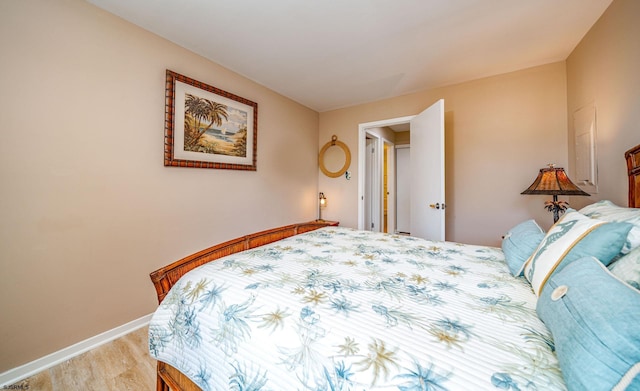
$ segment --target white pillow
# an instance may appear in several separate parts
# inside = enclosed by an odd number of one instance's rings
[[[627,283],[640,291],[640,246],[634,249],[630,252],[609,265],[608,267],[612,274],[613,274],[621,280]]]

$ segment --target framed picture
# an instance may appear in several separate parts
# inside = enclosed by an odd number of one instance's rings
[[[257,103],[171,71],[166,70],[165,134],[164,165],[171,166],[244,170],[255,171],[257,167]]]

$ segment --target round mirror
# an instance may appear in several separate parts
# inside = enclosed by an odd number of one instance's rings
[[[331,141],[326,143],[320,151],[318,160],[321,171],[329,177],[338,177],[344,174],[350,166],[351,156],[349,149],[346,144],[337,140],[337,136],[333,135]]]

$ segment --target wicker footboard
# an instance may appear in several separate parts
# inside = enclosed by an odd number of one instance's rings
[[[186,376],[181,373],[180,371],[168,364],[159,361],[157,365],[157,391],[201,391],[201,389]]]
[[[178,279],[192,269],[225,256],[271,243],[292,236],[327,226],[338,226],[338,222],[322,220],[290,225],[263,231],[238,238],[223,243],[198,252],[155,271],[150,274],[151,279],[156,289],[158,302],[161,302]],[[200,390],[199,387],[177,369],[166,363],[158,361],[157,368],[157,391],[183,391]]]

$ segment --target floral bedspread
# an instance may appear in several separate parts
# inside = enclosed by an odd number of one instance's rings
[[[448,242],[433,242],[411,237],[360,231],[339,227],[326,227],[261,247],[228,256],[191,271],[176,284],[154,314],[149,327],[149,348],[152,356],[177,368],[205,390],[265,390],[278,391],[311,390],[496,390],[565,390],[553,348],[551,335],[535,313],[535,297],[526,280],[510,276],[501,249]]]

